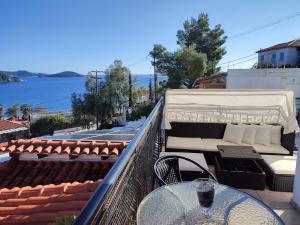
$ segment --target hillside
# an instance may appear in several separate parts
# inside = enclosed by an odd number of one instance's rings
[[[20,78],[17,76],[10,75],[2,72],[0,72],[0,83],[16,82],[20,82]]]
[[[81,77],[84,75],[80,74],[79,74],[75,72],[69,71],[66,71],[62,72],[54,74],[47,74],[39,75],[37,76],[44,77],[46,76],[47,77]]]
[[[5,74],[10,76],[19,77],[35,76],[42,77],[80,77],[84,76],[84,75],[76,73],[77,72],[67,71],[66,71],[58,73],[53,74],[39,73],[30,72],[25,70],[21,70],[17,71],[0,71],[0,74]]]

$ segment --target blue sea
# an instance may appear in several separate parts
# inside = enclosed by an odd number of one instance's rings
[[[85,92],[85,88],[84,84],[86,79],[85,77],[68,77],[70,78],[44,77],[43,78],[32,76],[22,76],[22,82],[0,83],[0,103],[6,108],[14,104],[29,104],[35,107],[45,107],[49,111],[71,111],[71,94],[75,92],[76,93],[80,94]],[[133,76],[136,80],[136,86],[148,88],[150,75],[135,75]],[[158,77],[158,82],[167,78],[165,77]]]

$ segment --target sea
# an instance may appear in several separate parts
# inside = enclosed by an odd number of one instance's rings
[[[28,104],[34,107],[43,107],[47,109],[47,111],[53,112],[60,111],[71,111],[71,97],[72,93],[82,94],[86,91],[85,88],[85,83],[86,77],[48,77],[26,76],[21,77],[22,82],[0,83],[0,102],[4,107],[6,109],[14,104]],[[135,86],[148,88],[149,82],[151,76],[153,81],[153,75],[132,75],[135,80]],[[168,78],[165,76],[158,76],[158,82]]]

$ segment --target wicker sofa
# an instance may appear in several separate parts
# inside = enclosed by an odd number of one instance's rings
[[[206,159],[208,163],[213,162],[213,159],[218,153],[217,145],[236,145],[234,144],[223,140],[224,133],[226,128],[226,123],[194,123],[172,122],[171,125],[172,129],[165,131],[165,147],[166,151],[175,152],[197,152],[204,153]],[[295,133],[283,134],[283,130],[282,128],[281,137],[281,145],[272,145],[268,146],[256,144],[252,146],[261,154],[274,155],[293,155],[295,148]]]

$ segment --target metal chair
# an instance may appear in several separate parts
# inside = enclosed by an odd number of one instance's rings
[[[188,158],[182,156],[172,155],[168,155],[160,158],[155,162],[154,167],[154,171],[156,176],[159,181],[160,185],[164,185],[173,183],[180,182],[182,181],[181,174],[179,168],[179,159],[188,161],[192,163],[202,170],[198,172],[203,176],[209,177],[216,181],[217,181],[217,178],[209,171],[194,161]]]

